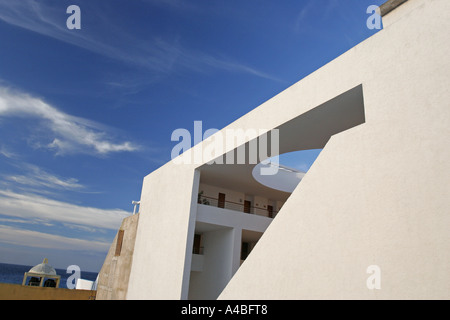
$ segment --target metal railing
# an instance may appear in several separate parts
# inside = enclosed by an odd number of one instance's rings
[[[242,212],[250,214],[262,215],[267,217],[274,218],[278,212],[274,210],[270,210],[267,208],[263,208],[251,206],[247,205],[243,203],[239,203],[228,201],[222,201],[216,198],[209,197],[201,195],[198,196],[198,204],[208,205],[225,209]]]

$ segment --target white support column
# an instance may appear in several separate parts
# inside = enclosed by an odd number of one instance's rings
[[[183,274],[181,294],[181,300],[187,300],[189,291],[189,282],[191,270],[192,258],[192,250],[194,238],[195,226],[197,211],[197,205],[198,193],[200,181],[200,170],[194,170],[194,177],[193,181],[190,211],[187,236],[185,258],[184,269]]]
[[[242,244],[242,228],[233,228],[234,237],[233,246],[233,250],[231,270],[231,276],[232,278],[238,269],[239,269],[240,265],[241,248]]]

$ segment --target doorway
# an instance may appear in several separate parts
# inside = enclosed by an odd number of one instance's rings
[[[225,194],[221,193],[219,193],[218,198],[218,207],[220,208],[224,208],[225,206]]]
[[[244,200],[244,213],[251,213],[251,201],[247,200]]]

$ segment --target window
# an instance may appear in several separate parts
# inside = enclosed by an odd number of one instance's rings
[[[250,247],[249,243],[245,242],[242,242],[241,251],[241,260],[245,260],[250,252],[249,253]]]
[[[220,208],[224,208],[225,206],[225,194],[221,193],[219,193],[218,198],[218,207]]]
[[[191,253],[196,254],[202,254],[201,240],[201,236],[200,234],[196,234],[194,235],[193,252]]]
[[[118,231],[116,247],[115,252],[115,256],[120,256],[121,251],[122,247],[123,240],[124,234],[124,230],[120,230]]]

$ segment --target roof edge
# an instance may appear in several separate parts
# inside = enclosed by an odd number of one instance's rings
[[[408,1],[409,0],[389,0],[380,6],[380,13],[382,17],[386,15],[404,3]]]

